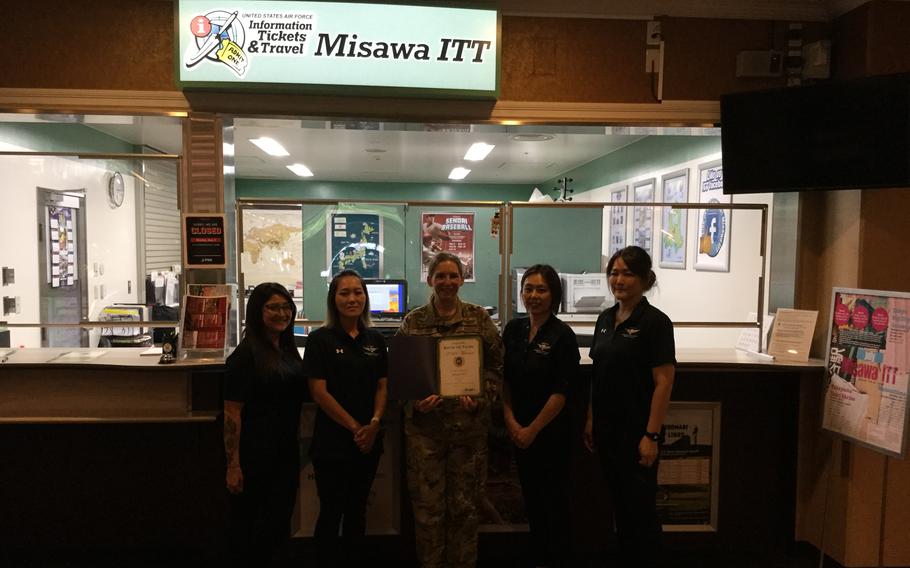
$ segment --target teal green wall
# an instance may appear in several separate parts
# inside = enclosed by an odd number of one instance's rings
[[[489,184],[455,183],[449,184],[411,183],[349,182],[323,181],[242,179],[238,178],[235,183],[237,198],[312,199],[333,199],[407,201],[447,200],[456,201],[526,201],[533,190],[534,184]]]
[[[678,164],[721,151],[721,138],[717,136],[650,136],[636,142],[542,183],[540,187],[551,188],[557,186],[559,179],[563,177],[574,178],[569,186],[577,194]],[[559,192],[550,191],[551,196]]]
[[[38,152],[76,152],[109,153],[136,153],[136,147],[130,144],[82,124],[40,123],[0,123],[0,141],[22,146]]]

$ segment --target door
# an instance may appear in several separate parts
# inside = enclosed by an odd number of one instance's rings
[[[78,323],[87,317],[87,287],[85,269],[85,190],[55,190],[37,187],[39,287],[40,318],[42,323]],[[88,333],[84,328],[42,328],[42,347],[88,347]]]

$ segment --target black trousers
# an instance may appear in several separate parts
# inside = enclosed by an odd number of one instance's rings
[[[295,458],[285,463],[270,464],[264,467],[247,466],[243,468],[244,488],[242,493],[229,496],[229,539],[230,565],[237,567],[264,567],[277,561],[289,541],[289,524],[293,511],[299,483],[299,467]]]
[[[313,459],[316,486],[320,502],[320,511],[314,533],[316,541],[318,566],[322,568],[337,566],[351,566],[359,564],[364,556],[364,538],[366,527],[366,509],[371,487],[377,471],[380,454],[358,455],[351,459]]]
[[[650,467],[640,466],[637,446],[626,445],[622,446],[599,444],[597,446],[609,490],[613,501],[618,551],[623,566],[633,566],[656,567],[662,565],[662,554],[660,546],[661,530],[656,509],[657,475],[658,461]]]
[[[570,535],[571,521],[569,506],[570,441],[567,428],[552,432],[544,430],[531,446],[523,450],[515,447],[516,462],[529,522],[533,559],[536,566],[567,567],[572,565],[572,551]]]

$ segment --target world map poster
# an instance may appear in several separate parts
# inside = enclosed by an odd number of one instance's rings
[[[291,291],[302,286],[303,254],[303,227],[301,210],[298,208],[293,210],[251,209],[244,209],[242,213],[243,233],[243,246],[241,258],[241,266],[246,286],[254,286],[263,282],[279,282]]]

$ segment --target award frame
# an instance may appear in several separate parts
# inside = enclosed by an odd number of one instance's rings
[[[443,397],[474,396],[482,396],[483,356],[483,343],[480,336],[472,335],[441,337],[436,344],[437,374],[437,384],[439,395]]]

